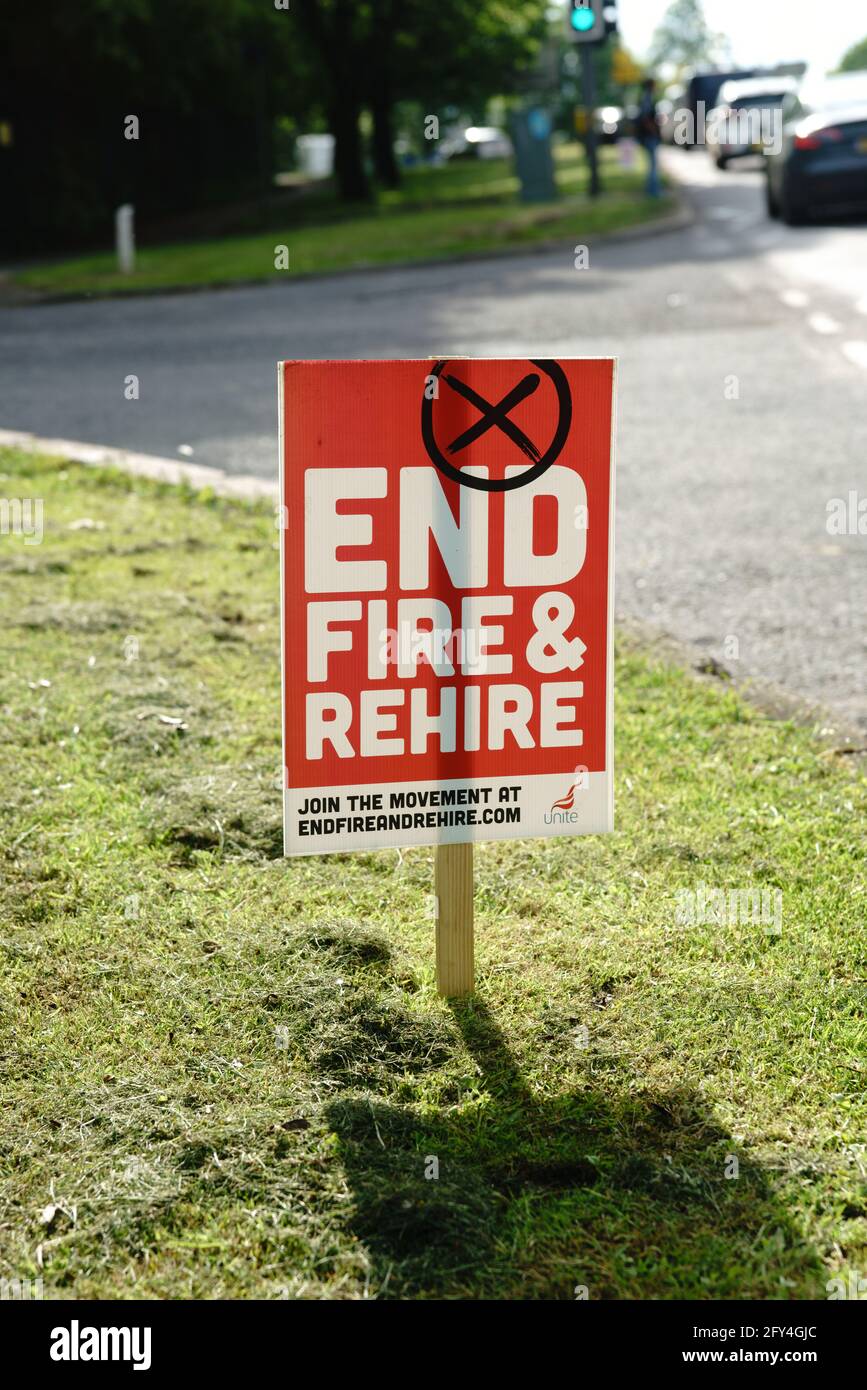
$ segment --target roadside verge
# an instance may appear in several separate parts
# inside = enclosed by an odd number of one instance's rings
[[[762,717],[722,680],[699,680],[650,653],[617,646],[617,830],[610,836],[480,845],[477,853],[478,997],[452,1010],[434,992],[430,849],[281,859],[278,552],[271,508],[8,447],[0,458],[6,493],[43,500],[45,527],[39,545],[8,533],[0,546],[7,659],[0,671],[4,927],[0,1047],[35,1064],[11,1070],[0,1143],[31,1158],[0,1176],[0,1257],[22,1277],[43,1277],[47,1296],[572,1299],[577,1280],[602,1299],[817,1299],[867,1259],[863,1206],[863,850],[852,829],[867,817],[867,784],[848,763],[827,759],[804,729]],[[758,895],[773,911],[760,920],[741,909]],[[728,917],[709,915],[708,895],[723,892]],[[427,1155],[438,1157],[438,1181],[425,1181]]]
[[[242,275],[203,273],[203,279],[173,279],[170,275],[154,284],[131,284],[101,271],[92,278],[85,271],[72,288],[52,287],[50,281],[55,272],[48,270],[49,284],[36,286],[26,283],[30,272],[19,276],[13,271],[0,278],[0,306],[11,307],[101,299],[183,294],[261,286],[288,288],[300,282],[429,267],[479,262],[570,250],[579,242],[598,247],[674,233],[693,224],[696,212],[675,188],[667,191],[667,202],[675,204],[673,211],[660,215],[650,213],[642,220],[608,231],[594,231],[592,221],[573,213],[574,229],[567,235],[508,239],[501,245],[483,244],[476,248],[444,250],[441,254],[413,256],[383,260],[358,258],[354,263],[279,272],[255,270]],[[93,260],[104,267],[109,261],[104,257]]]

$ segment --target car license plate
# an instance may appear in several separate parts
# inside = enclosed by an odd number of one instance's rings
[[[867,154],[867,137],[862,137],[856,141],[856,149],[862,153]]]

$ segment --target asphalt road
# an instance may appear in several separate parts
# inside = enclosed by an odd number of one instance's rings
[[[827,705],[867,732],[867,535],[830,536],[826,528],[828,502],[854,492],[867,499],[867,223],[788,229],[766,219],[757,170],[717,172],[705,154],[674,151],[669,161],[698,217],[692,228],[643,240],[590,246],[590,269],[575,270],[571,252],[550,252],[489,261],[192,295],[9,309],[0,312],[0,426],[172,456],[188,445],[194,461],[268,477],[275,469],[275,361],[286,357],[613,354],[620,356],[618,471],[617,607],[698,645],[728,666]],[[141,399],[125,401],[122,381],[129,372],[140,376]]]

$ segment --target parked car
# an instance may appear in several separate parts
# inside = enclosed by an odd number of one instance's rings
[[[706,147],[718,168],[723,169],[734,159],[762,153],[771,135],[771,122],[781,123],[781,110],[785,97],[796,92],[800,83],[795,77],[766,77],[725,82],[720,89],[717,105],[707,117]]]
[[[717,103],[720,90],[725,81],[745,80],[755,76],[755,68],[736,71],[697,73],[690,78],[683,99],[678,102],[674,117],[681,111],[691,113],[691,121],[684,125],[683,132],[677,141],[687,148],[696,148],[700,142],[699,132],[702,126],[701,116],[702,112],[706,115]]]
[[[781,152],[766,151],[767,203],[769,214],[793,226],[805,222],[816,212],[867,208],[867,71],[856,71],[805,83],[801,90],[784,101]]]
[[[480,127],[472,126],[453,133],[443,143],[442,154],[445,159],[467,158],[491,159],[512,156],[513,150],[511,141],[504,131],[496,127]]]
[[[623,108],[615,106],[606,106],[597,111],[596,116],[599,138],[604,143],[616,143],[625,132],[624,127],[625,114]]]

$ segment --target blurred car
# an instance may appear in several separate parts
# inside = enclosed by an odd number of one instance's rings
[[[675,143],[675,135],[677,127],[677,111],[683,106],[686,95],[684,89],[672,86],[666,89],[664,94],[657,104],[657,118],[659,122],[661,139],[664,143],[672,145]]]
[[[505,131],[496,127],[480,127],[472,126],[451,134],[443,144],[442,154],[445,159],[464,158],[492,159],[512,156],[513,150],[512,143]]]
[[[784,99],[798,90],[798,78],[779,76],[725,82],[719,90],[718,104],[707,116],[706,137],[707,148],[718,168],[725,169],[731,160],[762,153],[774,123],[778,133]]]
[[[620,107],[614,106],[604,106],[596,114],[599,137],[603,143],[615,143],[625,132],[624,128],[625,116],[624,110]]]
[[[867,209],[867,71],[857,71],[806,82],[799,92],[786,98],[783,108],[782,148],[779,153],[766,150],[767,202],[769,214],[797,226],[819,211]]]
[[[674,116],[676,121],[678,111],[691,112],[691,121],[683,126],[683,132],[676,142],[685,148],[692,149],[698,146],[698,132],[702,125],[700,115],[702,111],[706,114],[717,105],[720,89],[726,81],[745,80],[755,76],[755,68],[736,71],[695,73],[689,80],[683,99],[679,101]]]

